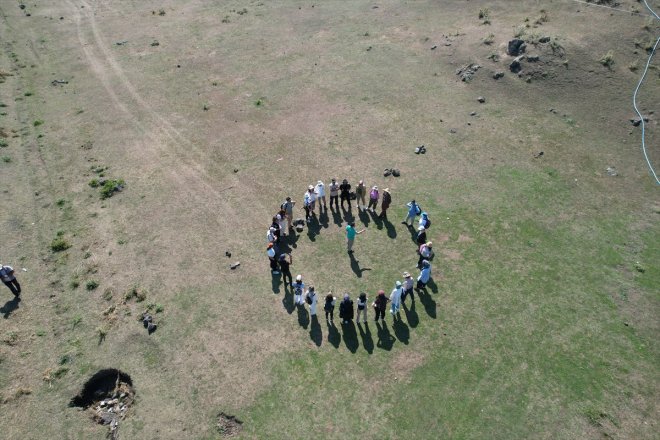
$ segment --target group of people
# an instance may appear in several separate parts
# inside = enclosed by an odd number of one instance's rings
[[[314,285],[305,286],[302,274],[298,274],[294,281],[291,272],[292,256],[280,250],[279,242],[289,233],[294,233],[293,209],[296,203],[288,196],[274,217],[267,234],[267,253],[272,274],[276,276],[282,275],[285,286],[292,288],[294,306],[301,307],[309,306],[309,312],[312,317],[317,316],[317,304],[322,301],[326,319],[329,323],[333,322],[337,298],[330,292],[320,301]],[[403,272],[401,281],[396,281],[393,289],[388,298],[384,290],[379,290],[372,304],[375,321],[384,320],[388,308],[394,319],[400,319],[399,311],[408,296],[415,302],[414,291],[424,289],[431,278],[431,260],[433,256],[432,242],[427,240],[427,232],[431,224],[428,214],[422,211],[417,201],[413,200],[407,204],[407,215],[403,222],[408,228],[413,228],[415,221],[419,216],[416,237],[419,258],[417,266],[420,271],[415,282],[410,272]],[[352,200],[355,200],[357,210],[370,212],[375,215],[380,200],[381,206],[380,218],[387,219],[387,209],[391,206],[392,198],[389,188],[383,189],[382,194],[376,185],[369,189],[361,179],[354,190],[346,178],[339,185],[334,177],[327,189],[330,200],[330,209],[352,210]],[[360,293],[356,305],[347,292],[339,303],[339,317],[343,325],[347,324],[355,318],[357,322],[367,323],[368,298],[366,293]],[[309,185],[303,197],[303,206],[306,224],[316,215],[317,205],[319,214],[327,210],[326,189],[324,182],[319,180],[316,185]],[[356,231],[354,222],[349,222],[346,227],[347,251],[352,254],[355,237],[365,230]],[[367,194],[370,200],[367,204]]]

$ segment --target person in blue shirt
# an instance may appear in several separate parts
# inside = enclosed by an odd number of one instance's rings
[[[425,288],[431,277],[431,263],[427,260],[422,260],[422,267],[419,275],[417,279],[417,283],[416,288],[419,290]]]
[[[402,222],[402,224],[406,224],[408,226],[413,226],[414,220],[417,215],[419,215],[420,211],[421,211],[415,200],[413,200],[407,204],[405,205],[408,207],[408,211],[406,219]]]

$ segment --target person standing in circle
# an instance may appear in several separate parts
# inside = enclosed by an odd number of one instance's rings
[[[269,259],[270,264],[270,268],[272,272],[273,275],[279,275],[280,273],[278,270],[278,265],[277,261],[276,254],[273,243],[268,243],[267,248],[267,255]]]
[[[342,324],[348,324],[353,319],[354,311],[353,302],[350,298],[350,294],[346,293],[343,300],[340,304],[339,311],[340,315],[340,319],[342,319]]]
[[[416,288],[419,290],[424,289],[431,277],[431,265],[429,261],[423,259],[422,263],[422,267],[419,275],[417,279],[417,283]]]
[[[414,302],[414,295],[413,291],[414,281],[410,273],[404,271],[403,276],[404,280],[403,282],[403,286],[402,303],[405,303],[405,300],[408,295],[412,296],[411,297],[413,302]]]
[[[428,242],[420,246],[418,251],[420,255],[417,267],[419,268],[423,266],[422,265],[423,261],[430,261],[430,260],[433,255],[432,242]]]
[[[363,319],[363,323],[367,324],[367,307],[366,309],[367,301],[367,297],[366,293],[362,292],[359,296],[357,302],[357,312],[356,323],[360,323],[360,316],[362,315]]]
[[[402,222],[402,224],[406,224],[408,226],[413,226],[415,217],[421,212],[421,210],[415,200],[413,200],[407,204],[408,210],[406,219]]]
[[[418,246],[420,246],[425,243],[426,243],[427,237],[426,231],[424,226],[420,225],[418,229],[416,240]]]
[[[317,197],[319,208],[319,216],[321,213],[322,208],[321,206],[321,202],[323,202],[323,209],[327,210],[325,187],[324,183],[320,180],[319,180],[316,185],[315,190]]]
[[[390,298],[390,313],[393,315],[398,315],[400,309],[401,299],[403,291],[402,284],[400,281],[396,281],[395,286],[391,293]]]
[[[333,321],[334,312],[336,300],[336,296],[335,298],[330,292],[325,298],[325,303],[324,308],[326,321]]]
[[[290,266],[292,263],[292,256],[289,254],[282,253],[279,257],[278,261],[279,265],[281,271],[283,276],[283,280],[285,284],[292,287],[293,285],[293,280],[292,275],[290,271]],[[286,259],[288,255],[288,260]]]
[[[347,247],[347,251],[350,255],[354,252],[352,249],[356,235],[360,234],[365,231],[364,230],[356,231],[354,222],[350,222],[346,227]]]
[[[385,188],[383,191],[381,206],[381,212],[379,216],[379,217],[383,219],[387,219],[387,217],[386,212],[390,205],[392,200],[389,188]]]
[[[348,202],[348,211],[351,211],[351,207],[350,194],[351,186],[348,182],[347,179],[343,179],[342,183],[339,187],[340,193],[341,208],[345,210],[344,205],[344,201]]]
[[[296,280],[293,284],[294,298],[294,305],[303,305],[304,303],[303,299],[304,285],[302,275],[298,274]]]
[[[369,203],[367,209],[367,210],[375,214],[376,210],[379,198],[379,191],[377,186],[373,186],[370,192],[369,197]]]
[[[18,281],[15,276],[15,271],[11,266],[7,265],[7,266],[0,264],[0,278],[4,284],[8,287],[15,297],[19,297],[21,292],[21,287]]]
[[[339,210],[339,204],[338,200],[339,194],[339,185],[336,181],[336,178],[332,178],[329,186],[330,200],[330,205],[332,210],[333,202],[334,201],[336,210]]]
[[[376,299],[372,305],[375,311],[375,319],[376,323],[381,318],[384,322],[386,307],[387,309],[387,304],[389,300],[385,295],[384,290],[379,290]]]
[[[307,303],[310,307],[310,316],[315,316],[316,314],[317,300],[317,296],[315,292],[315,287],[312,285],[310,285],[306,293],[306,301]]]
[[[358,211],[366,209],[366,198],[367,188],[363,181],[364,180],[360,180],[355,190],[356,194],[356,203]]]
[[[282,203],[281,207],[282,209],[285,213],[286,221],[289,231],[293,230],[293,209],[295,205],[295,201],[292,201],[291,197],[286,197],[286,199],[284,203]]]
[[[306,223],[310,223],[312,214],[313,216],[314,198],[313,188],[310,184],[308,191],[305,192],[303,200],[303,207],[305,211],[305,217]]]

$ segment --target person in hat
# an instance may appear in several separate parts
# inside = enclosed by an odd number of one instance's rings
[[[293,286],[293,279],[292,275],[290,271],[290,266],[292,263],[292,258],[291,254],[281,253],[278,259],[279,268],[283,276],[284,285]]]
[[[267,248],[267,255],[269,259],[270,263],[270,268],[272,272],[273,275],[279,275],[280,273],[278,270],[278,265],[276,256],[276,252],[274,248],[274,244],[272,243],[268,243]]]
[[[390,313],[394,315],[400,314],[399,313],[403,290],[401,281],[396,281],[395,286],[391,293],[390,298]]]
[[[331,210],[333,205],[333,201],[334,201],[336,209],[339,210],[338,195],[339,197],[339,187],[340,185],[336,182],[336,178],[332,178],[329,186],[330,200]]]
[[[307,303],[310,307],[310,316],[314,316],[318,313],[316,311],[317,303],[317,296],[315,292],[315,287],[312,285],[310,285],[305,295],[306,301]]]
[[[407,271],[403,273],[403,278],[404,278],[402,287],[403,287],[402,299],[401,300],[403,304],[409,294],[414,302],[414,295],[413,290],[414,282],[413,277]]]
[[[419,226],[423,226],[427,231],[430,228],[431,222],[428,216],[428,212],[421,212],[421,215],[419,221]]]
[[[329,293],[325,298],[325,302],[324,306],[325,316],[326,320],[333,321],[334,312],[336,300],[337,298],[332,295],[332,293]]]
[[[275,216],[280,234],[282,237],[286,237],[287,233],[288,230],[287,225],[286,215],[284,210],[280,210],[276,216]]]
[[[363,292],[359,295],[357,302],[357,310],[356,323],[360,323],[360,316],[362,315],[363,319],[363,323],[367,323],[367,295],[367,294]]]
[[[408,210],[406,219],[402,222],[402,224],[406,224],[408,226],[413,226],[414,222],[414,220],[416,217],[421,211],[418,204],[417,204],[415,200],[413,200],[407,204]]]
[[[426,284],[427,284],[431,277],[431,263],[427,260],[422,260],[422,267],[419,275],[417,279],[417,283],[416,288],[419,290],[425,288]]]
[[[374,307],[375,315],[375,319],[376,323],[381,318],[384,322],[386,307],[387,309],[387,304],[389,300],[385,295],[384,290],[379,290],[375,300],[372,306]]]
[[[298,274],[296,280],[293,284],[294,300],[294,305],[304,305],[303,294],[305,285],[304,287],[303,279],[302,275]]]
[[[373,213],[375,213],[379,198],[379,191],[377,186],[373,186],[370,192],[369,197],[369,204],[367,210]]]
[[[319,208],[319,215],[321,212],[321,202],[323,202],[323,209],[327,210],[325,187],[324,183],[320,180],[316,183],[315,190],[317,197]]]
[[[339,316],[342,320],[342,324],[348,324],[353,319],[354,311],[353,302],[350,298],[350,294],[346,293],[343,300],[340,304],[339,311]]]
[[[359,211],[366,208],[366,198],[367,188],[363,181],[364,180],[360,180],[355,190],[356,194],[356,201],[357,207]]]
[[[425,260],[429,261],[433,255],[432,242],[430,241],[419,246],[419,260],[417,266],[418,268],[423,266],[422,265],[423,261]]]
[[[277,229],[272,226],[270,226],[268,231],[267,234],[267,243],[272,244],[273,244],[277,241],[276,230]]]
[[[387,219],[387,217],[386,212],[390,205],[392,200],[391,197],[390,189],[386,187],[383,191],[381,206],[381,212],[379,216],[379,217],[383,219]]]
[[[305,219],[308,224],[312,215],[314,215],[313,208],[314,208],[315,198],[314,187],[310,185],[304,195],[303,202],[303,207],[305,211]]]
[[[348,179],[343,179],[342,183],[339,187],[340,193],[340,202],[342,209],[346,209],[344,207],[344,201],[348,202],[348,208],[349,212],[352,208],[351,207],[350,194],[351,186],[347,180]]]
[[[281,209],[284,211],[285,215],[286,221],[289,231],[293,229],[293,209],[296,202],[292,200],[289,195],[281,205]]]
[[[0,278],[4,284],[8,287],[15,297],[19,297],[21,292],[21,287],[18,281],[15,276],[15,272],[13,268],[8,265],[4,265],[0,264]]]
[[[427,236],[426,231],[424,226],[420,225],[418,229],[416,240],[418,246],[420,246],[425,243],[426,243],[427,239]]]
[[[356,235],[360,234],[365,231],[364,230],[356,231],[354,222],[350,222],[346,227],[347,246],[347,250],[349,254],[353,252],[352,248]]]

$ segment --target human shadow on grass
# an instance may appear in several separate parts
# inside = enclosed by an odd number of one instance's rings
[[[307,225],[307,234],[310,240],[310,241],[314,242],[316,240],[316,236],[320,233],[321,229],[321,226],[316,216],[312,216],[309,223]]]
[[[342,216],[339,210],[335,210],[335,208],[331,206],[331,211],[333,219],[333,223],[340,227],[341,227],[343,223]]]
[[[357,325],[360,335],[364,349],[370,354],[373,354],[374,344],[368,324],[366,323],[360,324],[358,321]]]
[[[389,330],[385,321],[381,323],[377,321],[376,323],[377,331],[377,335],[378,339],[376,345],[379,348],[387,351],[391,350],[395,341]]]
[[[346,324],[342,324],[342,330],[344,343],[349,351],[353,353],[357,351],[359,344],[357,337],[357,333],[353,321],[351,320]]]
[[[427,285],[431,290],[434,294],[437,293],[438,293],[438,287],[433,278],[430,278],[427,284]]]
[[[2,313],[4,319],[8,319],[11,314],[17,309],[19,308],[19,304],[21,300],[20,296],[15,296],[14,298],[6,302],[0,309],[0,313]]]
[[[402,307],[406,316],[406,320],[411,328],[417,327],[419,323],[419,318],[416,309],[415,301],[412,299],[411,304],[409,309],[406,304],[402,302]]]
[[[298,313],[298,324],[306,330],[309,324],[309,317],[308,313],[306,309],[303,305],[298,305],[296,306]]]
[[[355,218],[353,214],[352,210],[349,205],[349,209],[347,210],[343,208],[342,209],[343,216],[344,220],[348,223],[351,223],[355,221]]]
[[[272,274],[271,272],[272,280],[272,289],[273,293],[277,294],[280,293],[280,286],[282,283],[282,278],[281,274]]]
[[[327,339],[330,344],[336,348],[338,348],[341,342],[341,336],[338,330],[333,321],[327,321],[328,325],[328,335]]]
[[[437,317],[436,303],[427,290],[425,288],[421,289],[417,289],[418,296],[420,301],[423,305],[428,316],[434,319]]]
[[[360,220],[364,225],[366,227],[368,227],[371,220],[366,210],[359,210],[358,215],[358,216]]]
[[[394,239],[397,237],[397,233],[394,225],[386,218],[385,220],[384,218],[384,223],[387,233],[387,234],[390,239]]]
[[[292,230],[284,239],[283,237],[284,248],[284,252],[288,252],[287,253],[291,252],[291,248],[297,248],[297,242],[299,238],[299,236],[295,230]]]
[[[393,325],[392,325],[396,338],[404,344],[408,346],[410,334],[409,327],[402,320],[399,314],[395,314],[394,317]]]
[[[286,285],[285,284],[285,289],[283,298],[282,299],[282,304],[287,312],[288,314],[292,314],[296,307],[293,300],[293,293],[291,289],[288,289]]]
[[[311,315],[311,323],[309,335],[310,335],[310,339],[314,342],[316,346],[321,346],[323,338],[321,327],[319,323],[317,315]]]
[[[320,228],[328,228],[329,224],[329,220],[327,208],[321,210],[318,217],[318,220]]]
[[[359,264],[359,260],[356,259],[353,253],[348,253],[349,256],[351,268],[358,278],[361,278],[364,271],[368,271],[373,269],[370,268],[361,268]]]
[[[411,239],[417,246],[417,232],[413,226],[409,226],[409,224],[407,227],[411,237]]]

